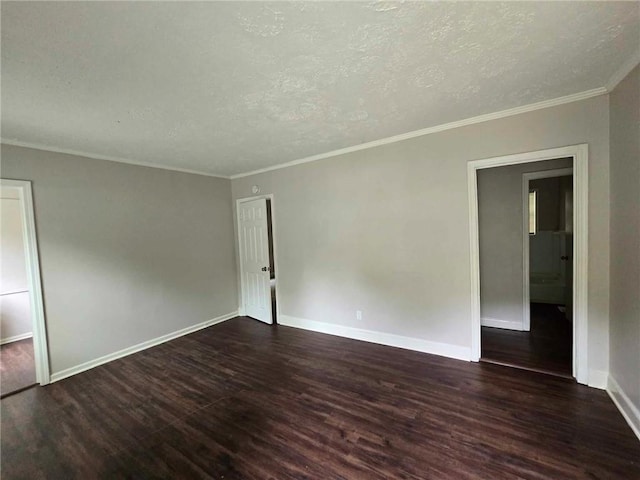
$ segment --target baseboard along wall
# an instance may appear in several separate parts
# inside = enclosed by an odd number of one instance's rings
[[[467,347],[428,341],[426,340],[375,331],[343,326],[339,325],[285,315],[280,315],[278,319],[278,324],[291,327],[358,340],[432,354],[460,360],[470,361],[471,357],[471,349]]]
[[[515,321],[498,319],[486,317],[481,317],[481,326],[491,327],[521,331],[523,331],[523,321]]]
[[[608,372],[600,370],[590,369],[588,375],[588,380],[587,385],[590,387],[599,389],[604,390],[608,387]]]
[[[633,404],[628,396],[620,386],[613,376],[609,375],[606,390],[614,403],[632,430],[640,441],[640,410]]]
[[[28,332],[23,334],[22,334],[4,338],[5,339],[0,339],[0,345],[2,345],[22,340],[34,337],[32,332]]]
[[[51,383],[58,381],[83,372],[112,361],[155,346],[180,337],[228,320],[238,316],[238,312],[234,311],[207,321],[191,326],[179,330],[129,347],[78,365],[51,374]]]
[[[277,321],[280,325],[378,344],[411,350],[470,362],[471,354],[470,348],[381,332],[350,327],[285,315],[281,315]],[[164,335],[55,373],[51,374],[51,383],[56,382],[115,360],[231,319],[238,316],[238,310],[207,321]],[[640,412],[612,376],[603,371],[590,371],[589,378],[589,386],[594,388],[605,389],[635,434],[640,440]],[[30,333],[1,340],[3,344],[31,337]]]

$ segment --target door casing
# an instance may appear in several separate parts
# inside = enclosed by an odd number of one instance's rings
[[[23,232],[26,261],[27,277],[30,293],[30,307],[32,318],[34,357],[37,384],[46,385],[50,383],[50,371],[46,328],[38,250],[31,181],[6,179],[0,179],[0,186],[16,188],[19,192],[21,203],[21,211],[23,222]]]
[[[589,384],[588,351],[588,144],[575,145],[477,160],[469,161],[467,167],[469,213],[469,227],[471,275],[471,326],[472,330],[471,361],[479,361],[481,354],[480,284],[479,235],[477,177],[477,170],[495,167],[571,157],[573,161],[573,200],[574,208],[573,231],[573,250],[574,254],[573,269],[573,365],[572,372],[578,383]]]

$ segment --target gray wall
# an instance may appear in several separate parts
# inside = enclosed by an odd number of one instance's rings
[[[259,185],[263,193],[273,193],[280,312],[287,315],[353,327],[358,327],[466,347],[471,347],[470,300],[470,260],[467,179],[467,162],[471,160],[588,142],[590,148],[589,237],[589,369],[604,371],[608,370],[609,252],[609,145],[608,96],[600,97],[438,133],[314,162],[235,179],[232,183],[233,199],[252,196],[251,185]],[[355,319],[355,309],[363,310],[362,322]]]
[[[522,178],[523,173],[572,167],[572,158],[555,160],[485,169],[478,171],[478,205],[479,227],[480,261],[481,317],[517,323],[522,330],[523,316],[523,227]]]
[[[52,374],[60,371],[157,337],[237,310],[236,274],[229,180],[96,160],[56,153],[2,145],[2,178],[32,180]]]
[[[18,191],[12,188],[2,187],[0,205],[0,336],[2,340],[17,336],[32,333],[32,327],[30,311],[30,298],[26,270],[26,255],[24,244],[22,206]]]
[[[640,145],[640,67],[636,67],[629,76],[621,82],[611,95],[610,119],[611,123],[611,230],[611,268],[610,272],[611,318],[610,334],[611,338],[611,348],[610,373],[638,410],[640,410]]]

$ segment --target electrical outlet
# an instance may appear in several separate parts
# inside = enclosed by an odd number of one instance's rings
[[[362,311],[358,310],[356,312],[356,319],[358,320],[362,320]]]

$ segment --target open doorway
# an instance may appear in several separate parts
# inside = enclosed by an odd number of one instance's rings
[[[239,314],[270,324],[277,323],[277,289],[273,211],[273,195],[268,195],[237,200],[238,239],[240,267],[241,306]]]
[[[17,393],[38,384],[47,384],[49,380],[48,360],[40,284],[40,279],[30,182],[1,179],[0,188],[0,252],[1,256],[0,281],[0,368],[1,398]]]
[[[268,240],[269,256],[270,291],[270,297],[272,317],[272,323],[277,324],[277,309],[276,286],[276,276],[274,257],[273,228],[272,205],[271,199],[266,199],[267,213]]]
[[[572,377],[572,333],[573,185],[572,158],[566,158],[486,169],[478,172],[478,196],[480,244],[482,337],[482,360],[567,377]],[[517,267],[522,264],[522,287],[518,287]],[[517,231],[521,231],[521,251],[519,247]]]
[[[587,384],[589,380],[587,299],[588,273],[587,241],[588,173],[588,148],[585,144],[472,161],[468,163],[472,281],[472,360],[488,360],[513,366],[573,377],[580,383]],[[531,305],[531,273],[538,273],[533,300],[544,299],[547,293],[557,295],[548,302],[557,302],[558,292],[546,291],[537,284],[549,285],[553,283],[538,271],[528,273],[526,282],[524,275],[530,266],[529,253],[524,254],[529,245],[523,242],[523,232],[529,237],[528,213],[529,189],[525,184],[524,173],[531,174],[525,179],[529,182],[546,176],[534,172],[549,171],[555,169],[572,169],[571,189],[565,189],[562,198],[571,197],[571,204],[567,205],[564,214],[571,225],[570,231],[565,230],[566,223],[557,227],[551,250],[557,246],[561,254],[558,261],[565,262],[564,282],[572,288],[563,290],[569,299],[565,300],[564,312],[554,303],[535,302]],[[491,343],[492,339],[483,334],[483,330],[504,333],[503,344],[514,348],[513,338],[521,338],[525,347],[538,346],[540,336],[532,335],[532,325],[538,316],[553,317],[552,321],[561,322],[566,335],[562,341],[564,353],[557,357],[562,364],[561,371],[547,365],[524,365],[521,358],[495,359],[497,349]],[[508,170],[501,167],[515,167],[508,188],[514,194],[508,202],[494,198],[491,208],[481,208],[483,172],[492,172],[506,177]],[[496,231],[487,237],[484,223],[505,228],[508,224],[509,231]],[[540,240],[551,242],[543,233]],[[493,254],[486,252],[487,245],[493,249]],[[566,336],[570,338],[570,344],[567,350]],[[568,176],[554,174],[550,177]]]

